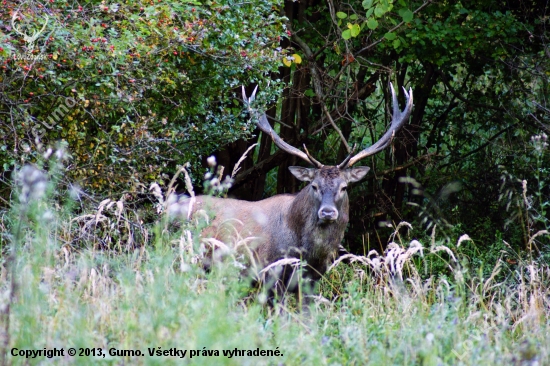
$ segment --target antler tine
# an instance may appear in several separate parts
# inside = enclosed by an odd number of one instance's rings
[[[412,87],[407,94],[407,89],[403,88],[407,102],[404,110],[400,112],[396,94],[392,84],[390,82],[390,87],[392,94],[393,113],[391,125],[387,132],[375,143],[371,146],[361,151],[350,159],[346,164],[343,163],[338,166],[342,169],[351,166],[361,159],[375,154],[381,151],[387,147],[393,138],[394,134],[407,122],[412,111],[413,103],[413,98]]]
[[[33,36],[35,35],[37,36],[42,33],[42,32],[45,28],[47,26],[49,19],[49,15],[48,17],[47,13],[45,17],[46,21],[40,31],[37,32],[33,34]]]
[[[352,156],[355,151],[357,145],[355,144],[354,144],[350,152],[346,158],[345,157],[344,161],[337,166],[339,170],[340,169],[344,169],[346,168],[348,163]]]
[[[261,131],[269,135],[273,141],[280,149],[298,157],[302,159],[308,163],[319,168],[324,166],[307,154],[283,141],[273,129],[269,123],[266,116],[265,112],[260,115],[257,111],[253,110],[250,105],[254,99],[257,91],[258,86],[257,85],[250,97],[248,98],[245,91],[244,86],[242,88],[243,100],[248,110],[252,117],[256,119],[256,124]]]
[[[244,85],[242,87],[242,92],[243,100],[247,106],[248,109],[251,110],[250,106],[251,102],[253,102],[255,98],[256,93],[258,88],[258,86],[256,86],[250,97],[247,97]]]
[[[393,106],[392,115],[392,123],[393,125],[394,117],[394,116],[398,116],[400,113],[399,106],[397,98],[397,95],[395,91],[392,83],[390,81],[390,88],[392,96],[392,108]],[[408,100],[408,96],[407,92],[403,86],[403,88],[404,92]]]
[[[22,36],[26,37],[26,34],[22,33],[17,27],[15,24],[16,23],[15,21],[17,16],[18,10],[16,10],[13,15],[12,17],[12,21],[11,23],[13,28],[16,32]]]
[[[303,144],[304,149],[308,158],[312,164],[318,168],[322,168],[324,165],[312,157],[307,149],[305,144]]]

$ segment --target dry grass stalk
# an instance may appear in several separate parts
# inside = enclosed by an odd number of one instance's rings
[[[457,248],[460,247],[461,243],[465,241],[473,241],[467,234],[463,234],[458,240],[457,244]]]
[[[231,178],[234,178],[240,169],[240,165],[247,157],[247,155],[251,149],[252,150],[256,145],[257,147],[258,143],[254,143],[256,144],[251,145],[243,154],[240,158],[235,165],[233,170],[231,174]]]
[[[267,266],[259,272],[259,275],[264,275],[274,268],[276,267],[280,267],[288,265],[295,267],[299,266],[301,262],[299,259],[295,258],[283,258]]]

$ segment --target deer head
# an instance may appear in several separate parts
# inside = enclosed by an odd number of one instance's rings
[[[17,33],[21,35],[27,44],[28,50],[33,50],[34,48],[34,43],[39,36],[44,30],[48,23],[49,18],[46,14],[45,18],[45,22],[41,29],[39,31],[35,31],[32,36],[30,36],[18,29],[16,25],[16,22],[18,11],[15,11],[12,17],[11,22],[12,27]]]

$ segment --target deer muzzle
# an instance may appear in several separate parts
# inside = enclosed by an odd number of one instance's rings
[[[318,217],[320,221],[324,223],[336,221],[338,218],[338,211],[335,207],[327,206],[323,206],[319,209],[318,213]]]

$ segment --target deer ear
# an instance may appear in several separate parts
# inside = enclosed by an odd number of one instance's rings
[[[311,181],[314,179],[315,173],[317,169],[313,168],[307,168],[296,166],[290,166],[289,169],[290,171],[298,180],[303,181]]]
[[[363,166],[347,169],[344,171],[346,179],[349,182],[355,182],[359,181],[364,178],[370,169],[369,167]]]

